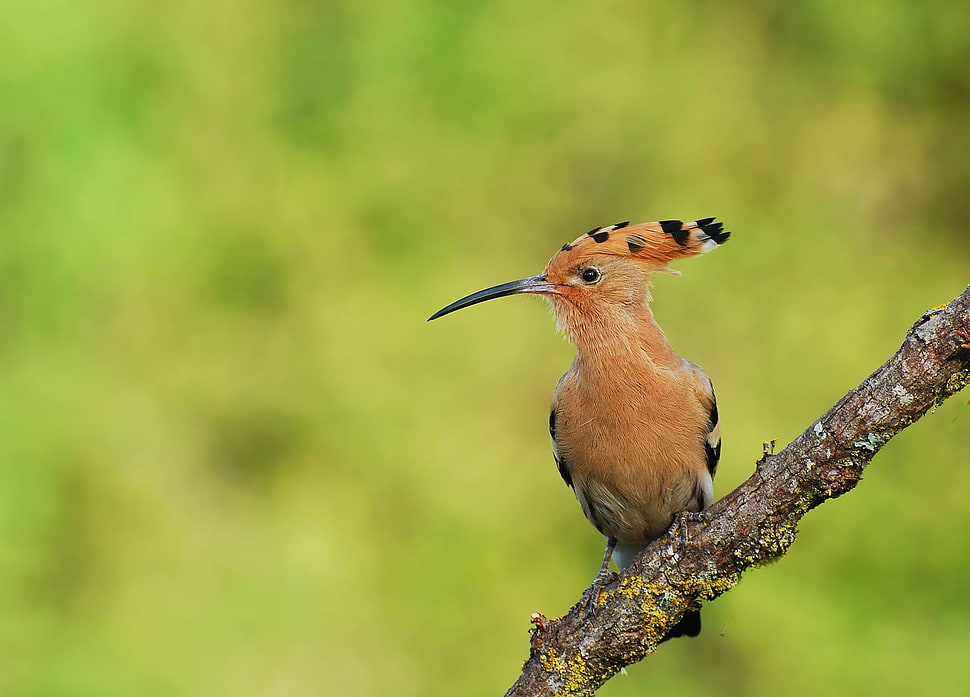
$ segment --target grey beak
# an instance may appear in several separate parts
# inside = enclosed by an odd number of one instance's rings
[[[473,293],[443,308],[431,316],[428,321],[433,320],[460,309],[492,299],[515,294],[530,293],[557,293],[555,286],[548,282],[545,275],[536,276],[509,282]]]

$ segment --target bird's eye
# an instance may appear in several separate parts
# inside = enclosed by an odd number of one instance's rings
[[[600,272],[596,269],[591,267],[585,269],[581,271],[580,276],[583,282],[588,284],[592,284],[596,282],[600,279]]]

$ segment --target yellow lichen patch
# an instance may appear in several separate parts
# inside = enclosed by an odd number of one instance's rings
[[[670,607],[676,599],[677,591],[668,585],[647,583],[644,579],[638,576],[632,576],[622,578],[617,588],[601,592],[598,604],[605,604],[609,598],[618,595],[630,599],[643,598],[645,603],[658,606],[663,608]]]
[[[540,654],[540,662],[544,670],[559,677],[563,688],[558,694],[567,695],[589,694],[592,684],[589,673],[590,668],[586,660],[580,653],[576,652],[564,657],[546,653]]]
[[[643,631],[645,641],[641,644],[647,653],[652,653],[665,634],[661,629],[669,618],[670,609],[680,606],[686,608],[688,591],[664,584],[655,584],[649,583],[639,576],[630,576],[622,579],[616,588],[602,592],[598,603],[606,603],[609,598],[617,595],[637,601],[637,608],[645,621]]]
[[[965,387],[970,379],[970,372],[961,371],[953,374],[947,381],[943,395],[936,404],[941,404],[946,397],[959,391]]]
[[[645,627],[643,633],[649,647],[648,653],[653,651],[666,634],[658,629],[669,616],[667,612],[656,605],[651,603],[645,603],[640,606],[640,609],[645,618]]]
[[[644,593],[644,589],[646,585],[643,578],[638,576],[631,576],[623,578],[615,592],[628,598],[632,598]]]
[[[753,547],[745,545],[744,549],[734,550],[733,555],[738,561],[739,568],[743,569],[772,562],[784,555],[797,537],[797,522],[805,513],[816,505],[809,496],[798,501],[797,505],[801,513],[792,519],[782,522],[775,527],[770,526],[761,531],[757,539],[757,545]]]
[[[762,549],[766,551],[769,559],[783,555],[794,541],[797,534],[796,522],[792,521],[787,521],[779,526],[777,529],[771,528],[764,530],[758,538],[758,542]]]
[[[737,578],[733,578],[725,576],[716,576],[711,578],[698,577],[687,579],[680,587],[686,594],[698,597],[705,600],[712,600],[727,591],[737,582]]]

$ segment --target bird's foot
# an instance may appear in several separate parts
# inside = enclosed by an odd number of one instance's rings
[[[579,604],[579,615],[590,614],[595,614],[603,588],[614,579],[617,575],[613,572],[603,567],[597,574],[590,587],[584,591]]]
[[[591,586],[585,590],[579,604],[579,614],[590,613],[594,613],[599,600],[602,588],[615,576],[609,569],[609,563],[612,557],[617,542],[616,538],[608,537],[606,546],[600,567],[595,577]]]
[[[970,349],[970,334],[967,330],[959,329],[955,333],[959,338],[962,342],[960,346],[961,349]]]
[[[681,550],[682,554],[686,552],[686,549],[689,542],[689,537],[687,527],[687,523],[706,523],[708,519],[706,513],[702,511],[684,511],[678,514],[678,526],[681,545]]]

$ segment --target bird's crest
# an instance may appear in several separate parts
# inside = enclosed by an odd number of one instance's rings
[[[690,222],[668,220],[630,225],[629,221],[596,228],[561,248],[560,253],[572,256],[584,256],[588,254],[604,254],[628,257],[661,269],[675,259],[693,256],[710,251],[726,241],[731,233],[723,230],[723,224],[711,217]]]

